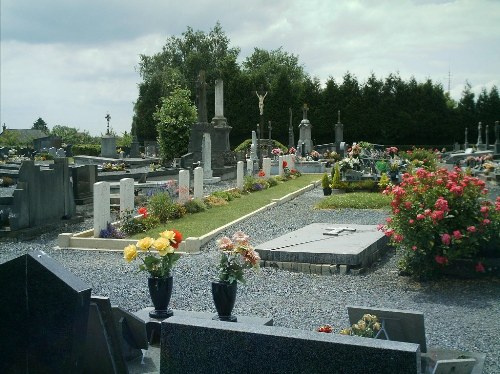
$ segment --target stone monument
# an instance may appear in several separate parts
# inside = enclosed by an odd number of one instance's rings
[[[469,149],[468,136],[468,128],[465,128],[465,134],[464,149],[465,151],[468,147]]]
[[[483,144],[482,137],[482,124],[480,121],[478,124],[478,139],[476,145],[476,146],[478,150],[485,150],[485,145]]]
[[[255,131],[252,131],[252,141],[250,149],[250,158],[253,162],[254,161],[258,160],[257,149],[257,136]]]
[[[203,175],[204,179],[211,179],[213,176],[212,168],[211,163],[212,153],[211,142],[211,138],[210,133],[204,133],[203,135],[202,146],[202,155],[203,171]]]
[[[232,127],[227,124],[227,120],[224,116],[223,83],[223,79],[217,79],[215,82],[215,115],[212,121],[213,130],[212,135],[213,139],[212,150],[214,168],[224,168],[224,153],[229,152],[230,148],[229,134],[232,128]]]
[[[339,152],[340,148],[340,143],[344,141],[343,136],[343,131],[344,125],[341,123],[340,118],[340,110],[338,110],[338,121],[336,125],[335,126],[335,149],[337,153],[341,153]]]
[[[311,137],[311,130],[312,126],[307,117],[307,113],[309,109],[307,105],[308,104],[304,104],[303,109],[303,118],[299,126],[299,139],[298,144],[303,145],[302,150],[303,153],[310,153],[313,149],[313,143]]]
[[[500,153],[500,122],[496,120],[495,125],[495,141],[494,150],[494,154],[499,155]]]

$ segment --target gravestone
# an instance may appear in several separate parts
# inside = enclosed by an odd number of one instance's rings
[[[371,314],[376,316],[383,323],[382,325],[389,340],[412,343],[419,344],[421,353],[427,352],[424,317],[423,313],[414,311],[385,309],[368,307],[352,306],[347,306],[350,325],[356,323],[362,318],[364,314]]]
[[[477,149],[480,150],[484,150],[486,149],[484,143],[483,145],[482,136],[482,124],[480,121],[478,124],[478,139],[476,145]]]
[[[64,149],[63,148],[59,148],[56,152],[56,157],[57,157],[61,158],[66,157],[66,153]]]
[[[264,177],[267,178],[271,177],[271,159],[267,157],[263,158],[263,167]]]
[[[201,199],[203,196],[203,181],[204,177],[203,168],[201,167],[196,167],[193,172],[194,176],[194,183],[193,198],[197,199]]]
[[[215,168],[224,168],[224,159],[223,154],[230,151],[230,147],[229,134],[232,128],[233,127],[228,126],[226,118],[224,116],[223,84],[223,79],[216,79],[215,84],[215,115],[212,121],[212,126],[213,126],[211,135],[213,140],[212,149],[213,159]]]
[[[253,174],[254,166],[254,161],[250,159],[248,159],[246,160],[247,170],[247,175],[251,175]]]
[[[335,126],[335,151],[340,154],[340,144],[344,141],[343,136],[343,131],[344,125],[341,123],[340,118],[340,109],[338,112],[338,121],[336,125]]]
[[[2,287],[2,301],[0,305],[0,351],[2,355],[0,366],[0,373],[82,373],[91,288],[43,252],[38,251],[23,255],[0,265],[0,283]]]
[[[202,159],[203,167],[204,179],[211,179],[213,176],[212,168],[211,164],[212,160],[211,139],[210,133],[205,133],[203,134],[202,145]]]
[[[257,149],[257,136],[255,131],[253,129],[251,136],[252,134],[252,142],[250,148],[250,158],[253,162],[254,161],[258,160]]]
[[[240,190],[243,190],[244,180],[244,162],[242,161],[238,161],[237,164],[237,173],[236,184],[236,188]]]
[[[187,373],[284,373],[359,373],[382,374],[390,373],[407,374],[418,374],[421,367],[419,346],[415,344],[330,334],[280,327],[241,323],[220,322],[208,319],[182,317],[175,315],[163,321],[161,331],[160,374]]]
[[[283,176],[284,173],[283,162],[284,157],[281,155],[279,156],[278,157],[278,174],[279,176]]]
[[[111,223],[110,206],[110,186],[109,182],[98,182],[94,184],[93,210],[94,230],[94,238],[99,238],[101,230],[106,229],[108,223]]]
[[[136,134],[134,133],[131,145],[129,157],[132,158],[137,158],[141,157],[140,151],[139,148],[139,143]]]
[[[57,158],[57,149],[54,147],[50,147],[48,150],[49,155],[50,155],[55,158],[56,156]]]
[[[313,144],[311,134],[312,125],[311,124],[307,117],[307,113],[309,109],[305,103],[303,109],[303,118],[299,126],[299,139],[298,143],[301,145],[301,149],[302,153],[310,153],[313,149]]]
[[[189,198],[189,183],[190,179],[189,172],[188,170],[181,170],[180,169],[178,178],[179,192],[179,198],[178,196],[179,203],[183,203],[187,201]]]
[[[116,145],[116,137],[108,135],[106,135],[101,138],[101,157],[110,158],[117,158]]]
[[[134,211],[134,178],[124,178],[120,180],[120,213],[124,213],[128,211]]]
[[[90,203],[93,201],[93,187],[97,180],[97,165],[93,164],[94,165],[84,165],[76,166],[71,168],[71,172],[73,185],[73,191],[75,203],[79,205]]]

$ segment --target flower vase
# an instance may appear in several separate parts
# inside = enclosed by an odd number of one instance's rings
[[[218,281],[212,281],[212,294],[214,303],[217,311],[217,315],[212,319],[223,321],[236,322],[237,318],[231,314],[234,307],[235,302],[237,293],[237,282],[230,283],[226,282]]]
[[[172,316],[174,312],[170,309],[168,307],[171,297],[173,285],[173,277],[172,275],[164,277],[148,277],[148,286],[151,299],[155,309],[149,312],[149,317],[159,319],[164,319]]]

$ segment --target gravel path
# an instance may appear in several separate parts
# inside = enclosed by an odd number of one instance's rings
[[[391,251],[364,275],[322,276],[289,272],[266,268],[257,273],[247,273],[247,284],[239,286],[235,315],[273,316],[275,325],[300,329],[312,330],[323,324],[330,323],[335,331],[348,326],[347,305],[356,305],[420,311],[424,313],[428,346],[487,353],[484,373],[500,373],[500,323],[500,279],[478,280],[447,279],[436,282],[418,283],[397,275],[398,255]],[[57,232],[44,234],[39,240],[24,242],[0,242],[0,264],[28,251],[43,250],[91,286],[95,295],[109,296],[112,302],[128,310],[135,311],[151,305],[146,284],[146,274],[136,272],[136,266],[125,262],[120,253],[62,250],[55,249]],[[322,198],[322,190],[317,188],[289,202],[256,215],[223,234],[230,235],[239,228],[249,234],[254,245],[314,222],[377,224],[384,221],[386,213],[374,210],[356,210],[322,211],[314,210],[313,205]],[[216,278],[216,266],[219,257],[213,241],[203,247],[201,254],[186,256],[180,260],[174,270],[174,290],[171,302],[171,308],[199,311],[215,312],[210,291],[210,281]],[[84,223],[63,228],[59,232],[78,231],[91,227],[92,222],[88,219]]]

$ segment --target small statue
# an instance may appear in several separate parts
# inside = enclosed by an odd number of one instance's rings
[[[256,94],[257,96],[259,101],[259,105],[260,115],[263,115],[264,104],[264,100],[267,95],[267,91],[264,95],[259,95],[257,91],[256,90]]]

